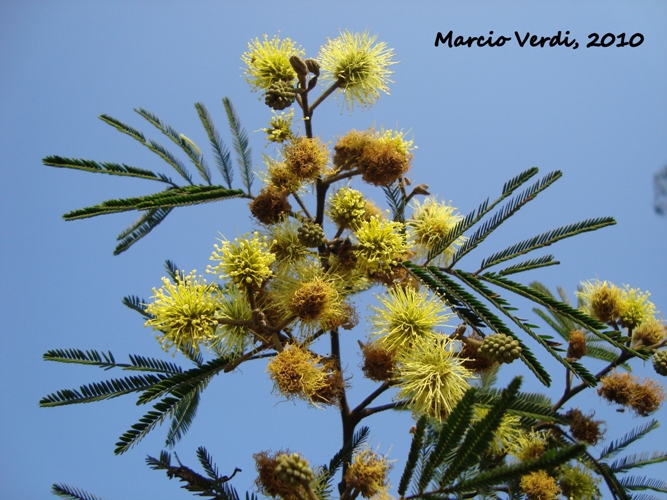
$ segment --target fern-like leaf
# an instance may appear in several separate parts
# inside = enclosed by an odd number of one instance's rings
[[[461,493],[471,491],[475,491],[485,487],[495,486],[509,480],[520,477],[535,471],[553,468],[564,464],[580,456],[586,447],[582,444],[578,444],[547,451],[538,458],[499,466],[474,475],[470,480],[465,478],[456,484],[441,489],[439,492],[444,493]]]
[[[382,188],[385,194],[385,197],[392,213],[392,217],[394,221],[404,223],[405,221],[405,201],[403,197],[403,193],[397,183],[391,186],[383,186]]]
[[[128,394],[145,390],[168,378],[164,375],[160,375],[148,374],[146,375],[136,375],[130,376],[120,379],[115,379],[83,385],[78,390],[72,389],[67,389],[58,391],[43,398],[39,401],[39,407],[51,407],[95,402],[114,398]]]
[[[230,100],[226,96],[223,100],[223,104],[225,108],[229,123],[232,136],[233,146],[236,152],[238,161],[240,168],[243,183],[246,189],[247,194],[251,196],[251,188],[254,177],[252,170],[251,148],[249,146],[249,142],[247,134],[242,126],[238,117]]]
[[[72,487],[68,485],[60,483],[52,484],[51,490],[52,494],[64,498],[72,500],[102,500],[102,498],[87,492],[78,488]]]
[[[517,416],[530,419],[547,422],[554,422],[562,424],[567,424],[567,420],[552,409],[551,401],[542,394],[536,393],[527,393],[519,392],[514,400],[508,408],[508,413]],[[477,404],[488,407],[500,396],[501,392],[497,389],[486,389],[478,391],[476,400]]]
[[[532,259],[515,264],[501,270],[497,273],[501,276],[509,275],[554,265],[559,265],[560,261],[555,261],[553,255],[548,255],[533,259]]]
[[[127,250],[135,243],[144,237],[165,219],[167,215],[171,212],[172,208],[157,208],[148,210],[140,217],[128,228],[120,234],[117,238],[120,242],[114,250],[113,254],[118,255]]]
[[[143,393],[138,399],[137,404],[144,404],[167,394],[178,394],[182,396],[189,392],[194,388],[201,388],[205,387],[212,377],[221,372],[228,364],[230,360],[223,358],[215,358],[202,366],[198,366],[182,373],[175,374]]]
[[[476,396],[476,388],[470,388],[456,405],[443,424],[438,434],[436,443],[421,469],[421,471],[417,485],[417,490],[423,492],[431,481],[434,479],[436,470],[441,466],[445,459],[452,451],[456,449],[464,435],[472,419],[474,408],[474,403]]]
[[[149,170],[117,163],[107,162],[96,162],[92,160],[67,158],[58,156],[48,156],[43,159],[43,165],[61,168],[68,168],[97,173],[102,173],[112,175],[133,177],[157,181],[167,183],[174,187],[178,187],[171,179],[163,174],[153,172]]]
[[[494,439],[494,434],[504,416],[517,395],[522,382],[521,377],[515,377],[490,409],[485,417],[471,425],[454,458],[447,468],[440,480],[441,487],[446,486],[467,468],[474,464],[490,446]]]
[[[191,141],[185,139],[183,135],[178,133],[174,128],[164,123],[154,114],[142,108],[134,110],[140,115],[152,124],[168,137],[185,152],[197,169],[207,184],[211,185],[211,176],[210,171],[201,153]]]
[[[415,429],[406,464],[399,484],[398,491],[399,496],[404,496],[411,479],[420,456],[420,451],[422,447],[427,420],[426,416],[422,416],[417,423]]]
[[[522,349],[521,359],[546,387],[550,385],[551,377],[527,346],[495,315],[475,297],[437,268],[431,265],[425,268],[417,266],[408,261],[402,264],[416,277],[421,281],[437,295],[447,300],[447,294],[454,297],[457,301],[464,304],[469,309],[490,328],[495,332],[507,335],[518,341]],[[469,321],[465,315],[460,317],[465,321]]]
[[[137,312],[147,319],[153,318],[154,316],[146,311],[146,300],[134,295],[130,295],[123,298],[122,303],[127,307]]]
[[[660,424],[657,420],[651,418],[651,420],[627,433],[623,437],[608,444],[600,453],[598,461],[606,458],[610,458],[614,456],[631,444],[642,438],[650,432],[658,428]]]
[[[504,222],[508,219],[527,203],[532,200],[541,192],[547,188],[562,176],[561,171],[555,171],[550,173],[513,199],[509,201],[507,205],[493,216],[490,220],[486,222],[468,239],[459,247],[452,258],[451,266],[468,253],[479,245],[483,241]]]
[[[186,434],[193,422],[196,416],[198,407],[200,400],[199,392],[192,391],[182,398],[182,402],[174,412],[174,416],[167,434],[166,443],[166,447],[172,447]]]
[[[205,203],[243,196],[243,192],[239,190],[230,190],[221,186],[211,186],[194,185],[178,188],[171,188],[148,196],[108,200],[98,205],[73,211],[64,215],[65,220],[73,220],[87,218],[106,214],[137,210],[163,209]]]
[[[205,447],[201,446],[196,451],[197,457],[209,478],[216,480],[219,478],[219,474],[217,466],[213,461],[212,457],[208,452]]]
[[[538,172],[537,167],[532,167],[506,182],[503,187],[502,195],[489,205],[488,199],[481,203],[476,211],[470,213],[456,224],[448,234],[430,250],[427,256],[427,262],[429,262],[441,253],[465,232],[477,223],[488,213],[500,203],[513,193],[516,189],[526,182]]]
[[[582,365],[573,361],[569,361],[558,354],[555,350],[549,343],[550,339],[546,338],[541,335],[537,335],[525,322],[521,321],[508,311],[507,306],[508,303],[499,296],[487,288],[473,275],[462,271],[454,271],[454,275],[460,279],[478,293],[483,296],[490,302],[500,311],[513,321],[519,328],[529,335],[535,340],[550,354],[559,362],[582,379],[590,387],[597,385],[597,378],[592,374]]]
[[[653,452],[644,452],[627,456],[616,460],[609,465],[610,469],[615,473],[624,472],[634,468],[639,468],[644,466],[667,461],[667,452],[655,451]]]
[[[202,103],[196,103],[195,106],[201,121],[207,133],[211,147],[213,148],[216,165],[229,189],[232,189],[233,171],[230,156],[230,151],[221,139],[207,110]]]
[[[513,258],[530,252],[536,249],[545,247],[563,239],[577,235],[586,232],[597,230],[607,226],[616,224],[616,221],[610,217],[603,217],[601,218],[591,219],[558,228],[513,245],[484,259],[481,264],[480,269],[482,270]]]
[[[549,311],[553,311],[575,322],[584,326],[592,333],[602,340],[621,350],[629,352],[643,359],[647,359],[649,354],[638,350],[633,350],[619,342],[619,334],[616,332],[600,332],[607,326],[589,316],[582,311],[574,308],[566,303],[558,301],[529,287],[489,272],[479,276],[480,279],[513,292],[547,308]]]
[[[632,490],[651,490],[663,493],[667,493],[667,482],[663,480],[645,477],[631,476],[626,476],[619,479],[619,482],[626,488]],[[633,500],[634,500],[638,497],[633,496]]]
[[[47,351],[42,358],[47,361],[54,361],[64,363],[71,363],[98,366],[107,369],[117,366],[114,356],[111,352],[101,353],[95,350],[89,350],[85,351],[78,349],[56,349]]]
[[[365,442],[370,434],[370,428],[362,425],[354,434],[351,441],[347,442],[343,446],[331,459],[328,466],[323,466],[324,474],[324,481],[328,483],[332,480],[337,471],[341,468],[345,460],[349,460],[355,450]]]
[[[164,398],[153,406],[154,409],[148,412],[135,424],[128,430],[124,434],[120,436],[114,451],[115,454],[122,454],[138,443],[144,437],[156,426],[161,423],[167,418],[172,416],[181,403],[181,399],[169,396]]]

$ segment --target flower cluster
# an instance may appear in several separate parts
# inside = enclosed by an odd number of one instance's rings
[[[195,353],[199,351],[200,344],[208,344],[213,338],[217,323],[216,313],[220,305],[214,287],[207,284],[205,278],[195,276],[193,272],[185,276],[177,274],[175,284],[166,278],[162,278],[163,286],[158,289],[153,288],[153,302],[146,305],[146,313],[152,316],[145,324],[162,333],[157,338],[165,351],[169,351],[173,346],[177,350],[192,349]]]

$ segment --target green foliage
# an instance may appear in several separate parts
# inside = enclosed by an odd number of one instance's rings
[[[72,500],[102,500],[101,497],[96,496],[78,488],[71,487],[65,484],[58,483],[52,485],[51,492],[55,495],[64,498]]]
[[[192,162],[204,181],[205,185],[195,185],[189,172],[181,160],[162,145],[151,139],[135,128],[109,115],[100,115],[101,120],[134,139],[164,160],[187,182],[188,186],[180,186],[166,175],[145,169],[112,162],[97,162],[92,160],[69,158],[54,155],[43,158],[44,165],[60,168],[68,168],[90,172],[147,179],[170,184],[169,188],[161,192],[133,198],[107,200],[100,204],[72,211],[64,215],[65,220],[73,220],[126,211],[140,211],[142,215],[117,236],[119,242],[114,251],[115,256],[122,253],[148,234],[164,220],[173,208],[222,200],[250,195],[250,188],[253,178],[251,154],[247,134],[242,127],[230,101],[225,98],[223,102],[229,120],[233,143],[236,151],[246,192],[232,188],[232,170],[229,151],[220,137],[206,108],[200,102],[195,105],[212,147],[217,166],[227,186],[216,186],[212,184],[211,172],[203,155],[192,141],[150,112],[142,108],[134,110],[170,139]]]

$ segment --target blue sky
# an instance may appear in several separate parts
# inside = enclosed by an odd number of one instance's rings
[[[390,91],[371,110],[348,112],[332,99],[316,111],[313,128],[326,142],[352,128],[365,129],[373,124],[410,131],[417,146],[411,177],[467,213],[487,197],[498,194],[504,181],[534,165],[544,174],[559,168],[565,176],[512,219],[469,258],[468,266],[509,244],[556,227],[592,217],[614,216],[618,225],[566,241],[550,249],[562,264],[524,277],[574,291],[579,281],[597,278],[649,290],[659,310],[667,311],[666,266],[667,220],[653,213],[652,175],[667,163],[667,6],[662,2],[504,2],[502,8],[489,2],[281,2],[19,2],[0,2],[0,147],[4,180],[0,185],[3,236],[0,251],[5,266],[1,300],[5,352],[0,370],[4,400],[0,421],[0,477],[4,498],[50,498],[49,486],[56,481],[78,486],[107,499],[185,498],[190,496],[163,475],[144,466],[145,454],[159,455],[166,429],[156,430],[131,451],[117,458],[112,452],[117,438],[147,410],[124,398],[87,406],[39,409],[36,402],[45,394],[114,376],[98,370],[43,362],[41,355],[50,348],[110,349],[119,360],[132,353],[172,360],[159,347],[139,316],[122,305],[121,298],[132,293],[147,298],[163,274],[163,261],[171,259],[184,269],[204,270],[219,231],[230,238],[251,228],[243,200],[175,210],[159,228],[125,254],[114,258],[115,236],[135,218],[125,214],[65,223],[62,213],[113,198],[144,195],[157,190],[150,183],[43,167],[40,159],[48,155],[90,158],[168,171],[153,155],[96,118],[104,112],[162,140],[132,108],[148,109],[202,146],[207,142],[193,105],[203,101],[226,139],[226,122],[220,98],[230,96],[248,132],[265,127],[270,115],[257,94],[252,94],[242,77],[240,56],[251,38],[280,31],[315,56],[327,37],[335,37],[340,29],[368,30],[395,49],[398,61]],[[215,380],[208,389],[193,428],[175,449],[184,463],[196,466],[195,448],[206,444],[224,475],[238,466],[244,470],[235,484],[243,492],[254,479],[252,452],[290,447],[303,453],[315,464],[327,462],[338,445],[338,414],[280,401],[272,392],[263,365],[257,363]],[[435,34],[451,30],[463,36],[526,33],[548,36],[569,30],[581,47],[521,48],[514,40],[503,47],[434,47]],[[383,415],[369,419],[372,446],[394,459],[400,472],[409,442],[410,415]],[[591,393],[573,403],[596,411],[597,418],[609,419],[612,438],[642,422],[619,413]],[[585,48],[590,32],[645,36],[640,47]],[[370,388],[361,381],[354,345],[368,333],[361,324],[348,338],[347,366],[361,388],[351,393],[358,402]],[[255,164],[260,170],[262,153],[270,154],[261,133],[250,134]],[[553,399],[560,395],[562,374],[554,367]],[[665,477],[665,467],[640,471],[650,476]],[[665,442],[664,427],[652,440],[656,447]],[[636,372],[651,375],[652,369],[639,363]],[[527,390],[540,390],[527,374]],[[665,420],[664,408],[655,417]]]

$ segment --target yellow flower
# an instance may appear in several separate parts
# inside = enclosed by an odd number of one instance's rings
[[[318,329],[330,329],[343,325],[349,318],[351,312],[344,302],[345,294],[345,283],[338,275],[323,272],[321,266],[305,262],[292,267],[293,275],[281,274],[274,284],[272,295],[285,320],[291,318],[295,320],[307,337]]]
[[[416,414],[429,416],[441,422],[445,419],[459,401],[470,386],[467,379],[472,378],[473,374],[463,366],[463,360],[459,358],[447,338],[442,336],[422,338],[414,343],[411,348],[402,352],[398,359],[398,370],[397,379],[400,390],[397,397],[408,398],[411,406]]]
[[[655,305],[648,299],[650,292],[642,292],[638,289],[634,289],[626,285],[624,290],[621,291],[621,310],[619,316],[619,323],[626,328],[634,328],[639,326],[644,322],[653,318],[656,311]]]
[[[195,353],[199,351],[199,344],[207,344],[212,339],[217,325],[216,312],[219,305],[215,295],[215,288],[207,284],[205,278],[195,276],[194,271],[185,276],[178,276],[175,284],[166,278],[162,278],[163,286],[159,289],[153,288],[153,297],[154,301],[146,306],[146,312],[154,316],[144,324],[162,332],[157,338],[164,350],[168,351],[173,347],[179,350],[191,347]]]
[[[362,173],[362,180],[376,186],[388,186],[392,184],[409,170],[412,157],[410,151],[414,149],[412,140],[406,140],[402,131],[383,130],[373,133],[374,139],[367,142],[357,162],[358,166]]]
[[[280,269],[284,266],[289,266],[301,261],[305,260],[308,255],[308,250],[299,239],[298,231],[299,225],[290,219],[285,220],[268,228],[268,236],[272,241],[270,249],[272,253],[276,256],[276,262]]]
[[[580,466],[573,466],[568,464],[560,468],[559,484],[563,494],[567,498],[573,500],[598,500],[602,498],[599,490],[597,484],[601,482],[601,478],[592,478],[591,472]]]
[[[363,195],[360,191],[347,187],[342,187],[329,197],[329,206],[328,215],[333,221],[341,227],[356,227],[363,219],[366,213],[367,202]]]
[[[554,478],[549,475],[545,470],[539,470],[538,471],[532,472],[521,477],[520,485],[521,489],[526,496],[528,500],[555,500],[560,492],[560,490]]]
[[[268,127],[261,130],[266,133],[268,141],[273,142],[281,143],[293,137],[291,129],[292,123],[294,116],[294,110],[292,107],[288,113],[284,112],[278,114],[274,111]]]
[[[373,334],[385,348],[392,350],[409,348],[413,343],[423,338],[435,335],[433,329],[446,323],[451,316],[448,312],[448,308],[438,299],[416,291],[410,287],[396,287],[378,299],[382,307],[371,306],[378,313],[370,318],[370,322],[373,326]]]
[[[393,50],[387,48],[384,42],[375,43],[377,36],[370,36],[368,32],[354,34],[346,30],[340,33],[339,37],[330,40],[322,47],[319,55],[320,65],[323,73],[322,77],[324,81],[338,82],[348,108],[352,110],[355,102],[363,107],[370,107],[376,102],[382,92],[388,95],[388,83],[392,82],[389,78],[393,71],[389,70],[389,66],[397,63],[391,60],[394,55]]]
[[[592,317],[604,323],[613,323],[619,316],[622,308],[621,291],[617,286],[605,281],[594,280],[582,283],[582,290],[578,291],[577,294],[584,310]]]
[[[362,221],[355,230],[355,234],[358,240],[358,248],[354,253],[358,260],[358,267],[368,273],[371,273],[388,270],[393,266],[397,265],[408,249],[403,223],[390,221],[373,216],[368,221]]]
[[[333,385],[339,387],[342,382],[342,377],[329,363],[323,362],[322,358],[312,353],[305,348],[295,344],[288,345],[269,362],[267,369],[274,384],[275,391],[290,399],[299,398],[307,401],[314,405],[323,404],[336,404],[336,392],[331,390]]]
[[[247,82],[256,90],[268,90],[272,83],[280,80],[290,82],[297,76],[290,63],[290,57],[294,55],[303,56],[305,52],[289,38],[281,40],[277,34],[271,39],[265,34],[262,41],[256,38],[248,43],[248,50],[242,54],[241,59],[246,65],[245,73]]]
[[[247,327],[240,325],[232,325],[223,323],[225,319],[237,321],[249,321],[252,317],[252,312],[249,304],[246,298],[237,287],[232,285],[226,292],[226,297],[219,302],[218,316],[223,322],[219,325],[215,335],[210,342],[210,346],[219,356],[234,356],[242,354],[247,346],[253,345]]]
[[[326,147],[319,138],[309,138],[301,135],[300,137],[294,138],[284,146],[283,154],[285,159],[285,165],[298,179],[306,181],[311,181],[315,179],[323,172],[327,165],[329,152]]]
[[[530,432],[525,432],[515,437],[515,440],[511,443],[509,443],[508,452],[522,461],[538,458],[546,451],[547,445],[547,437],[545,433],[541,432],[532,431]]]
[[[350,465],[345,474],[345,481],[357,491],[364,498],[371,498],[377,495],[386,495],[389,488],[387,480],[387,476],[392,467],[385,456],[379,456],[368,448],[364,448],[360,451],[356,452]]]
[[[454,214],[455,208],[447,204],[438,202],[435,197],[427,197],[422,204],[417,200],[413,201],[414,212],[411,220],[407,222],[409,230],[417,245],[417,258],[426,257],[429,251],[450,234],[452,230],[463,217],[459,214]],[[438,256],[437,262],[444,266],[449,263],[457,247],[465,241],[465,237],[460,236]]]
[[[263,281],[271,276],[272,272],[269,266],[275,261],[275,255],[270,252],[266,237],[261,237],[256,231],[252,236],[245,236],[237,238],[232,242],[221,240],[221,245],[214,244],[215,249],[209,260],[220,261],[216,266],[208,266],[207,272],[218,274],[220,278],[228,278],[238,285],[259,287]]]
[[[638,327],[633,330],[632,338],[633,348],[637,348],[641,346],[650,346],[661,342],[667,335],[667,327],[663,321],[651,316],[651,318],[644,320]]]

